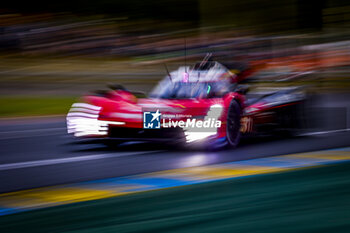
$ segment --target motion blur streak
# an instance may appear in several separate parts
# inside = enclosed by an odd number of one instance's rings
[[[349,231],[349,207],[350,163],[343,163],[299,171],[292,175],[275,173],[306,167],[349,161],[350,131],[350,0],[216,0],[127,0],[32,1],[5,0],[0,3],[0,215],[9,215],[0,217],[0,232],[125,232],[257,232],[261,233],[332,232]],[[162,113],[162,124],[167,112],[176,115],[188,113],[199,122],[212,117],[222,121],[222,126],[211,132],[167,128],[167,122],[159,129],[143,129],[143,112],[157,110]],[[221,117],[207,110],[217,104],[222,106]],[[254,179],[263,179],[267,173],[273,173],[259,185]],[[152,192],[143,192],[178,186],[185,187]],[[35,211],[31,210],[50,206],[60,206]],[[146,199],[132,197],[138,195],[149,195]],[[120,224],[116,231],[108,224]],[[197,189],[201,184],[208,188]],[[223,182],[208,182],[227,179]],[[251,178],[233,180],[247,176]],[[10,214],[24,211],[29,213]],[[26,224],[28,218],[32,224]]]
[[[350,160],[350,148],[338,148],[340,149],[281,156],[226,163],[207,166],[192,167],[151,173],[133,176],[92,181],[68,185],[57,186],[0,194],[0,203],[1,215],[11,214],[15,212],[65,204],[99,199],[144,191],[161,189],[225,179],[241,178],[249,176],[290,170],[293,169],[310,167],[334,163],[342,162]]]
[[[108,125],[122,125],[126,123],[121,122],[113,121],[114,122],[108,121],[98,120],[99,114],[101,107],[89,104],[83,103],[74,103],[71,108],[67,116],[67,132],[73,134],[77,137],[92,135],[102,136],[108,134]]]
[[[131,156],[139,154],[143,154],[145,152],[135,152],[131,153],[127,152],[126,153],[110,154],[102,154],[83,156],[70,157],[57,159],[52,159],[40,160],[24,162],[5,164],[0,164],[0,171],[5,170],[9,170],[21,168],[34,167],[58,164],[77,162],[95,160],[103,159],[108,158],[122,157],[127,156]],[[156,152],[158,151],[154,151],[152,152]]]

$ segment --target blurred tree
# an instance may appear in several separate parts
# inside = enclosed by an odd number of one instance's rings
[[[51,12],[68,12],[76,14],[93,15],[99,14],[110,15],[114,17],[127,17],[129,21],[136,20],[154,20],[160,22],[164,22],[164,28],[167,28],[166,23],[173,22],[186,22],[188,27],[231,25],[235,27],[243,27],[265,32],[274,31],[299,30],[321,30],[324,26],[325,21],[334,25],[343,25],[350,21],[350,2],[346,0],[267,0],[246,0],[242,1],[222,0],[213,1],[209,0],[130,0],[126,1],[122,0],[65,0],[48,2],[43,0],[35,0],[29,1],[14,0],[1,3],[1,8],[5,9],[9,12],[34,13]],[[167,30],[174,30],[171,27]]]

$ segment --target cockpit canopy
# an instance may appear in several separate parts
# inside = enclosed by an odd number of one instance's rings
[[[230,74],[230,72],[226,67],[219,63],[214,61],[208,61],[204,63],[197,62],[194,66],[190,67],[191,66],[186,66],[181,67],[177,70],[170,73],[170,79],[174,82],[209,82],[218,81],[223,78],[224,75],[229,74]],[[188,80],[184,80],[184,74],[187,73],[188,75]],[[169,79],[168,75],[165,79]]]
[[[215,97],[227,92],[232,84],[231,81],[233,74],[223,65],[217,62],[212,61],[197,63],[192,67],[181,67],[177,70],[172,72],[161,81],[151,93],[150,97],[156,98],[173,99],[198,98],[206,98]]]

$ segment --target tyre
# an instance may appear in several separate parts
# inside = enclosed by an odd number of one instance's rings
[[[241,134],[240,130],[241,126],[240,122],[241,116],[241,110],[240,106],[237,101],[233,100],[232,100],[229,107],[227,115],[226,126],[226,138],[228,147],[234,148],[238,145],[240,140]]]

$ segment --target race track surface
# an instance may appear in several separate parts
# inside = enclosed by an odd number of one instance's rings
[[[110,149],[98,141],[77,141],[66,133],[66,128],[64,117],[52,118],[40,118],[32,120],[20,120],[0,121],[0,193],[45,186],[73,183],[92,180],[133,175],[158,171],[252,159],[278,155],[298,153],[350,146],[349,114],[341,115],[344,111],[337,112],[333,109],[349,111],[350,101],[349,95],[340,94],[329,94],[317,99],[324,109],[321,115],[326,117],[322,121],[326,127],[309,132],[301,136],[291,138],[269,137],[248,138],[243,140],[237,149],[211,152],[205,151],[188,150],[172,147],[162,144],[130,144]]]
[[[102,232],[216,232],[242,232],[277,233],[284,232],[288,233],[303,232],[349,232],[349,211],[350,163],[346,162],[306,169],[250,177],[242,179],[235,179],[191,185],[180,187],[107,198],[99,200],[83,202],[13,214],[0,217],[0,232],[10,233],[14,232],[60,232],[75,233]]]
[[[268,137],[243,140],[242,144],[236,149],[212,152],[191,150],[183,150],[158,144],[136,144],[126,145],[115,148],[109,148],[100,143],[94,144],[76,141],[66,134],[65,123],[59,122],[36,123],[21,125],[3,125],[0,135],[0,192],[6,192],[43,186],[62,184],[145,173],[164,170],[236,161],[278,155],[295,153],[350,146],[350,132],[333,132],[309,136],[304,136],[292,138],[278,138]]]

